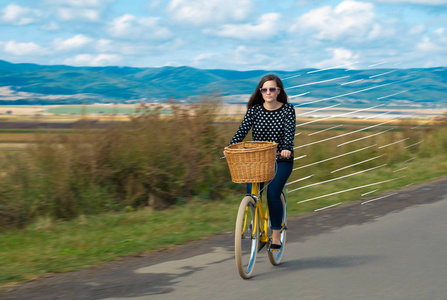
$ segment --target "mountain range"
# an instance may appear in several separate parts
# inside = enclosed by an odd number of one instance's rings
[[[338,68],[328,69],[304,69],[293,71],[275,71],[259,70],[247,71],[198,69],[186,66],[180,67],[143,68],[127,67],[79,67],[60,65],[41,65],[25,63],[16,64],[0,60],[0,105],[27,105],[116,103],[164,102],[170,99],[185,102],[197,101],[201,96],[221,96],[224,103],[246,103],[248,97],[253,92],[261,77],[272,72],[282,78],[287,93],[293,103],[304,106],[315,106],[339,104],[345,107],[360,107],[383,104],[397,108],[443,108],[447,106],[447,67],[411,69],[367,69],[363,70]]]

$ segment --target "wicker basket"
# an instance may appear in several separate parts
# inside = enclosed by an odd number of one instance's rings
[[[275,174],[275,165],[277,144],[272,142],[253,141],[249,142],[244,142],[233,144],[225,148],[225,153],[233,182],[238,183],[255,183],[268,181],[274,178]]]

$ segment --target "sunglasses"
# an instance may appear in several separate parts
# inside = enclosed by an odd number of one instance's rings
[[[264,94],[265,93],[267,93],[267,91],[270,91],[270,93],[275,93],[281,89],[278,87],[271,87],[269,88],[260,88],[260,92]]]

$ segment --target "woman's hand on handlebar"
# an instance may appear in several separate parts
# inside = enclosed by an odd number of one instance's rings
[[[291,155],[292,154],[290,150],[282,150],[279,155],[282,158],[289,158]]]

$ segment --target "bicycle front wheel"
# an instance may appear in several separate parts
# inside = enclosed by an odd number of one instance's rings
[[[281,261],[284,253],[284,251],[286,240],[287,219],[286,215],[287,209],[287,203],[285,199],[283,192],[281,195],[281,199],[283,207],[283,224],[280,235],[280,240],[283,246],[279,249],[269,249],[268,252],[268,257],[271,264],[275,266],[280,264]],[[269,228],[270,226],[270,219],[269,217]]]
[[[257,217],[255,202],[253,198],[249,196],[247,196],[242,199],[237,216],[235,232],[235,258],[238,271],[241,277],[245,279],[249,278],[253,271],[258,250],[259,242],[259,221]]]

